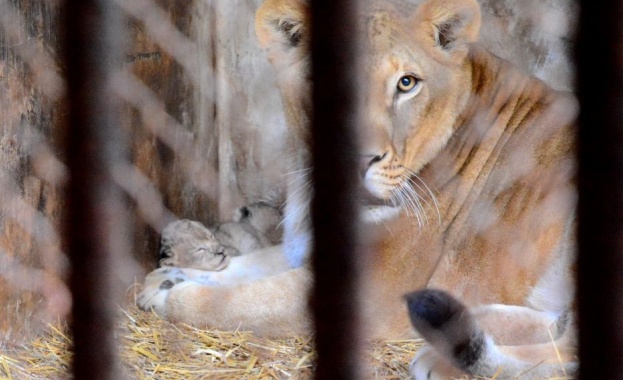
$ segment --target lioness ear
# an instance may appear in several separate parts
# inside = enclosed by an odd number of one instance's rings
[[[478,38],[481,22],[481,16],[480,7],[476,0],[428,0],[423,3],[418,10],[419,20],[427,25],[432,27],[431,32],[436,43],[443,49],[449,51],[462,46],[467,43],[474,42]]]
[[[303,0],[265,0],[256,13],[255,22],[255,29],[261,47],[268,49],[271,62],[275,63],[282,59],[300,45],[302,41],[306,36],[309,14],[307,1]]]

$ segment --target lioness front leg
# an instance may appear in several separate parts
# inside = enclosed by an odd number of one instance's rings
[[[409,373],[414,380],[440,380],[464,378],[464,374],[453,365],[449,360],[429,346],[425,346],[419,350],[409,366]]]
[[[261,336],[288,336],[311,332],[307,296],[312,283],[312,276],[306,268],[299,268],[244,284],[225,286],[214,286],[190,279],[173,285],[168,291],[160,311],[168,320],[185,323],[201,327],[210,327],[228,330],[250,330]]]
[[[209,326],[226,329],[235,329],[239,327],[253,330],[264,335],[287,335],[291,332],[303,332],[308,330],[306,313],[307,303],[307,295],[311,276],[307,269],[295,269],[291,270],[280,245],[243,256],[233,257],[228,267],[220,272],[213,272],[181,268],[160,268],[150,273],[146,278],[144,286],[137,300],[138,306],[145,310],[151,309],[169,320],[179,321],[199,326]]]
[[[215,285],[214,281],[211,283],[210,276],[213,272],[185,268],[163,267],[153,271],[146,276],[142,291],[139,294],[137,298],[137,305],[144,310],[152,310],[160,315],[164,315],[166,302],[170,289],[179,283],[192,281],[202,283],[206,286],[210,284]]]

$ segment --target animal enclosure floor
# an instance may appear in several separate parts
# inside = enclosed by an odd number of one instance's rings
[[[314,358],[313,337],[297,337],[280,340],[258,338],[247,332],[228,332],[198,329],[180,324],[172,324],[151,313],[143,312],[134,307],[119,310],[119,321],[115,332],[119,354],[128,379],[312,379]],[[0,351],[0,379],[70,379],[69,370],[71,358],[71,340],[66,326],[62,324],[51,325],[33,341],[15,349]],[[419,340],[375,342],[369,345],[367,352],[369,372],[373,378],[386,379],[409,379],[407,367],[416,350],[424,343]]]
[[[119,310],[119,317],[115,333],[119,355],[128,379],[181,379],[311,379],[313,375],[314,352],[313,347],[313,337],[296,337],[280,340],[259,338],[248,332],[228,332],[198,329],[180,324],[172,324],[151,313],[142,312],[135,307]],[[67,326],[63,324],[51,325],[33,341],[11,350],[0,350],[0,380],[9,379],[71,379],[69,372],[72,345]],[[373,379],[409,379],[408,365],[415,353],[423,344],[423,340],[405,340],[368,343],[366,351],[365,371]]]

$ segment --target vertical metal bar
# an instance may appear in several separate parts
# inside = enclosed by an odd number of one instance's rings
[[[578,94],[581,106],[578,138],[579,172],[579,228],[578,232],[579,254],[577,267],[578,275],[579,330],[580,342],[580,379],[623,379],[623,22],[623,3],[619,0],[607,0],[599,2],[583,0],[581,4],[580,28],[577,43]]]
[[[116,42],[120,24],[114,2],[105,0],[67,0],[65,4],[65,30],[64,43],[68,89],[69,114],[66,142],[67,146],[66,157],[70,173],[67,195],[67,206],[65,240],[72,266],[70,283],[73,299],[71,328],[74,342],[73,375],[75,379],[120,379],[113,333],[116,298],[112,281],[112,255],[119,246],[119,237],[113,234],[127,221],[117,212],[123,208],[120,190],[115,186],[110,173],[111,165],[122,157],[123,138],[114,118],[116,114],[114,100],[108,88],[110,75],[117,61],[115,57],[121,53]]]
[[[312,150],[313,154],[315,194],[312,203],[312,216],[314,228],[314,247],[313,265],[316,280],[312,301],[315,314],[316,344],[318,354],[316,379],[361,379],[358,369],[361,365],[357,357],[359,347],[357,305],[357,263],[355,258],[357,209],[353,199],[356,189],[357,140],[354,133],[358,122],[357,82],[361,79],[358,74],[356,19],[357,12],[355,0],[313,0],[312,5],[312,47],[313,115]]]

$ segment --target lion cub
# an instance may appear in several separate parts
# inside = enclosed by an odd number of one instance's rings
[[[257,202],[237,209],[234,213],[234,221],[222,224],[211,228],[207,228],[199,222],[183,219],[171,223],[164,228],[161,234],[159,256],[159,265],[217,271],[224,269],[228,265],[230,256],[238,256],[281,243],[282,233],[281,223],[282,215],[279,209],[263,202]]]

